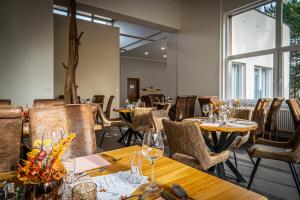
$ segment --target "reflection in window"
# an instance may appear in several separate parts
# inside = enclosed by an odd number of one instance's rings
[[[272,70],[268,68],[264,67],[255,66],[254,71],[254,99],[256,99],[266,97],[270,97],[271,92],[270,89],[270,83],[272,74]]]
[[[243,92],[244,90],[244,68],[245,64],[243,63],[233,62],[232,65],[232,98],[238,98],[236,99],[244,98]]]

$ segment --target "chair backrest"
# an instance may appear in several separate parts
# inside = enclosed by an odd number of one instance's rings
[[[156,109],[154,108],[150,108],[136,107],[135,110],[133,119],[132,123],[132,127],[145,126],[153,126],[152,117],[151,119],[151,114],[150,114],[153,109]]]
[[[166,136],[167,136],[168,143],[170,150],[171,156],[177,153],[184,154],[192,157],[196,159],[201,167],[204,169],[210,157],[206,144],[201,131],[198,125],[192,122],[175,122],[168,120],[162,120]]]
[[[264,132],[265,124],[265,118],[267,110],[268,107],[271,101],[270,99],[266,98],[259,98],[257,102],[254,110],[252,115],[252,119],[251,120],[256,122],[258,124],[258,128],[255,130],[251,132],[253,133],[262,133]]]
[[[93,100],[93,101],[91,102],[96,103],[102,104],[103,107],[105,95],[94,95]]]
[[[20,153],[20,149],[21,137],[23,128],[22,123],[23,125],[22,108],[20,107],[1,107],[0,110],[0,136],[1,140],[0,151],[0,173],[3,172],[11,171],[16,170],[19,159]]]
[[[151,97],[148,95],[144,95],[141,97],[141,101],[144,102],[145,102],[146,107],[153,107],[152,100],[151,102]]]
[[[111,95],[107,104],[105,113],[107,118],[109,119],[110,117],[112,103],[115,96],[113,95]]]
[[[290,99],[286,100],[287,105],[288,104],[293,120],[295,130],[297,130],[300,126],[300,101],[297,99]]]
[[[170,111],[174,104],[170,103],[166,103],[166,104],[163,109],[164,109],[167,114],[169,114]]]
[[[34,106],[35,108],[50,107],[60,105],[65,105],[65,103],[64,99],[35,99],[34,102]]]
[[[177,96],[175,107],[175,121],[182,121],[185,117],[187,104],[188,96]]]
[[[200,107],[201,112],[201,116],[205,116],[204,112],[203,111],[203,107],[204,105],[212,103],[214,101],[219,101],[219,98],[216,96],[200,96],[199,95],[198,100]]]
[[[280,110],[282,103],[284,100],[284,98],[281,98],[278,97],[274,98],[271,104],[267,117],[265,127],[265,131],[268,131],[273,132],[277,130],[277,119],[278,113]]]
[[[79,105],[77,104],[75,105],[55,106],[51,107],[37,108],[33,108],[29,110],[30,116],[29,128],[30,132],[31,146],[35,140],[41,140],[44,133],[44,139],[52,139],[52,133],[56,132],[55,139],[61,137],[60,130],[64,130],[65,134],[76,133],[76,136],[73,140],[70,146],[63,155],[84,156],[96,153],[96,142],[93,117],[92,106],[87,104],[83,104]]]
[[[186,108],[185,114],[185,118],[189,118],[194,117],[195,104],[197,96],[193,95],[194,96],[188,96]]]
[[[110,121],[105,114],[101,106],[98,106],[99,118],[100,116],[101,124],[104,126],[110,126],[111,125]]]
[[[156,132],[163,132],[164,126],[163,128],[162,120],[165,119],[170,120],[169,116],[168,115],[165,110],[161,109],[159,110],[152,110],[151,112],[151,116],[154,126]]]
[[[0,99],[0,107],[10,107],[11,105],[11,100],[9,99]]]

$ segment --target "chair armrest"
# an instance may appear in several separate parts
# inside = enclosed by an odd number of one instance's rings
[[[219,153],[215,154],[212,154],[210,157],[209,166],[206,168],[208,168],[222,162],[225,162],[228,158],[230,153],[229,150],[226,150]]]
[[[280,142],[268,140],[260,138],[259,138],[255,144],[260,144],[276,147],[285,148],[289,148],[289,143],[287,142]]]

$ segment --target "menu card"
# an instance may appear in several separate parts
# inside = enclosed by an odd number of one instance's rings
[[[143,178],[140,184],[135,184],[130,181],[130,179],[131,171],[122,171],[112,174],[103,175],[103,176],[92,177],[92,181],[96,183],[97,185],[98,192],[97,197],[98,200],[104,200],[102,199],[109,200],[117,200],[130,196],[139,186],[148,182],[146,176],[143,176]]]

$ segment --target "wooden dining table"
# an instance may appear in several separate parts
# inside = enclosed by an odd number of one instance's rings
[[[188,118],[183,121],[191,121],[197,123],[203,132],[203,136],[208,147],[212,152],[219,153],[225,150],[227,150],[234,141],[239,135],[244,135],[248,133],[248,131],[254,130],[258,127],[257,123],[249,120],[237,119],[231,119],[226,122],[216,121],[209,121],[202,117],[195,118]],[[225,163],[233,173],[236,177],[238,182],[247,182],[238,170],[232,163],[228,158]],[[226,180],[226,175],[223,163],[218,164],[219,169],[220,177]],[[209,134],[211,134],[211,139],[209,138]]]
[[[171,189],[172,185],[176,183],[183,187],[187,192],[190,197],[196,200],[234,200],[238,199],[249,200],[266,200],[267,198],[261,195],[211,175],[190,167],[184,164],[178,162],[167,157],[163,156],[156,161],[155,166],[155,181],[171,194],[174,195]],[[115,162],[111,162],[107,170],[98,174],[94,174],[93,176],[99,176],[107,174],[116,173],[116,172],[130,170],[130,154],[134,151],[141,151],[141,146],[132,146],[111,151],[105,152],[106,155],[112,156],[117,159],[122,158]],[[150,176],[151,170],[151,163],[144,158],[142,166],[142,172],[144,176]],[[0,181],[7,180],[9,181],[14,180],[15,173],[0,174]],[[159,194],[148,196],[147,200],[154,200],[159,198]],[[143,187],[139,187],[134,193],[135,194],[143,193]],[[103,158],[107,158],[107,156],[103,156]]]

